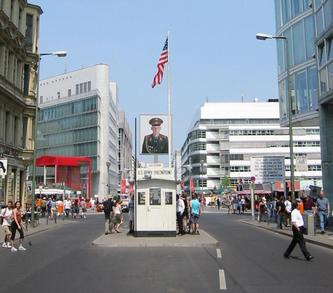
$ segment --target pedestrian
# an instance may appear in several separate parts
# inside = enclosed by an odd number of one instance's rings
[[[132,194],[134,193],[130,194],[128,206],[129,212],[129,233],[134,233],[134,194]]]
[[[63,201],[59,198],[56,202],[57,217],[61,217],[64,221],[64,206]]]
[[[191,212],[192,230],[192,234],[200,234],[199,231],[199,220],[201,213],[201,206],[196,194],[194,194],[192,199],[190,203]]]
[[[218,210],[220,210],[221,204],[221,202],[220,197],[217,197],[217,206]]]
[[[176,210],[177,214],[178,233],[178,235],[183,235],[185,234],[183,224],[183,216],[185,208],[185,204],[183,199],[182,198],[182,197],[177,194]]]
[[[315,204],[313,200],[310,196],[306,195],[305,194],[304,203],[304,213],[308,214],[308,215],[312,214],[311,215],[315,213]]]
[[[103,209],[105,217],[105,235],[111,234],[112,232],[113,224],[112,220],[113,206],[114,204],[112,200],[112,196],[110,195],[109,194],[107,201],[106,199],[103,203]]]
[[[87,212],[87,207],[85,199],[82,199],[81,204],[80,202],[81,208],[81,210],[80,217],[86,219],[86,217],[85,213]]]
[[[11,224],[13,216],[13,205],[12,201],[8,201],[8,204],[2,209],[0,214],[2,221],[2,226],[4,230],[5,238],[4,236],[4,241],[2,245],[3,248],[10,248],[12,247],[10,242],[11,234],[12,236],[11,229]]]
[[[277,200],[276,206],[277,224],[277,228],[282,229],[282,223],[284,222],[285,210],[285,205],[284,203],[285,201],[283,196],[281,196],[279,200],[278,202]]]
[[[303,254],[306,259],[306,260],[310,261],[313,257],[308,251],[306,247],[305,240],[303,236],[304,230],[304,223],[303,218],[300,212],[300,207],[299,203],[300,199],[297,199],[296,202],[295,207],[292,211],[291,216],[291,221],[293,236],[293,238],[289,246],[285,252],[284,255],[285,258],[289,258],[291,253],[295,247],[297,243],[298,243]]]
[[[190,233],[191,229],[190,221],[189,212],[189,202],[187,198],[187,194],[185,193],[184,192],[182,196],[184,204],[183,220],[183,224],[184,232],[186,233]]]
[[[238,203],[238,201],[235,195],[232,200],[232,204],[233,214],[235,214],[237,209]]]
[[[243,196],[241,196],[241,213],[244,214],[245,210],[245,203],[246,205],[245,197]]]
[[[56,196],[52,197],[51,204],[51,217],[54,221],[54,223],[57,223],[57,206],[56,197],[54,197]]]
[[[290,224],[291,220],[291,215],[292,207],[291,198],[292,197],[288,196],[284,203],[285,205],[285,225],[287,228]]]
[[[52,205],[51,202],[52,204],[51,198],[48,198],[46,202],[46,207],[47,219],[50,220],[51,220],[51,214],[52,216],[51,209]]]
[[[64,201],[64,204],[65,214],[68,219],[71,209],[71,200],[68,198],[67,197]]]
[[[264,196],[260,199],[259,203],[258,212],[259,210],[258,217],[258,221],[259,223],[264,220],[264,218],[266,211],[266,198]]]
[[[121,233],[119,229],[122,222],[123,222],[122,215],[121,203],[121,199],[118,197],[114,206],[113,207],[113,211],[115,218],[115,228],[114,228],[117,233]]]
[[[24,233],[23,232],[22,213],[21,208],[21,203],[20,201],[16,201],[14,206],[13,215],[13,220],[11,223],[11,234],[12,232],[11,239],[11,246],[12,244],[11,250],[12,252],[16,252],[17,250],[24,251],[26,250],[23,246]],[[14,244],[16,233],[17,229],[20,235],[19,243],[20,243],[18,248],[19,249],[15,248]]]
[[[321,234],[325,234],[325,228],[327,227],[329,212],[330,214],[330,208],[328,199],[325,197],[324,192],[325,191],[321,191],[319,197],[318,197],[316,202],[316,206],[320,221],[320,226]]]

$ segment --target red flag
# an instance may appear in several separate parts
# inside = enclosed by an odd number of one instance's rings
[[[130,191],[129,189],[130,194],[134,193],[134,183],[132,180],[130,183]]]
[[[153,80],[152,87],[153,89],[156,85],[161,83],[163,76],[164,70],[164,66],[168,61],[168,37],[166,40],[161,54],[157,65],[157,72]]]
[[[121,188],[120,192],[123,194],[127,193],[126,192],[126,179],[122,179],[121,182]]]
[[[194,182],[192,176],[190,179],[190,189],[193,194],[195,191]]]

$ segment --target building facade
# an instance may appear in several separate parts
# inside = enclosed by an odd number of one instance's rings
[[[277,35],[284,35],[288,37],[290,46],[289,55],[291,61],[291,93],[294,100],[293,121],[302,125],[320,125],[321,137],[321,151],[323,174],[323,185],[326,193],[332,205],[333,203],[333,183],[331,179],[333,172],[333,151],[332,147],[333,139],[333,53],[333,0],[275,0],[276,14]],[[286,96],[286,66],[284,58],[284,53],[283,42],[278,42],[278,63],[281,121],[283,125],[287,125]]]
[[[288,50],[290,78],[289,82],[292,101],[292,120],[294,126],[319,125],[318,104],[318,80],[314,41],[315,35],[313,12],[311,2],[307,0],[275,0],[276,22],[276,36],[284,36],[288,38]],[[281,126],[288,126],[287,71],[287,61],[285,57],[285,40],[277,40],[278,73],[280,112]]]
[[[133,168],[132,163],[133,165],[132,158],[133,158],[132,151],[132,134],[124,111],[120,111],[118,115],[119,121],[119,129],[118,152],[118,164],[119,184],[123,178],[128,180],[128,181],[134,178],[133,175]]]
[[[239,179],[248,182],[251,178],[251,158],[267,156],[285,156],[285,176],[287,180],[290,176],[289,135],[288,128],[281,127],[279,123],[279,102],[254,102],[252,103],[205,103],[200,108],[193,121],[182,149],[182,175],[187,189],[189,185],[189,176],[193,178],[197,191],[219,189],[223,180],[227,177],[232,186],[236,186]],[[296,167],[295,180],[300,180],[301,188],[305,189],[310,185],[321,185],[321,171],[319,127],[294,127],[294,151],[296,158],[302,158],[306,163],[306,170]]]
[[[315,41],[319,81],[319,104],[321,140],[321,149],[323,172],[323,185],[325,192],[329,199],[332,207],[333,203],[333,184],[332,180],[333,168],[333,98],[333,0],[316,0],[313,5],[314,13],[316,37]]]
[[[92,166],[91,189],[92,195],[106,196],[107,194],[116,192],[118,184],[118,110],[117,85],[109,80],[109,65],[101,64],[60,75],[40,81],[39,102],[38,139],[38,156],[45,155],[80,156],[86,156],[92,158]],[[57,183],[52,171],[48,176],[53,182]],[[86,184],[83,179],[82,190],[86,189]],[[83,167],[83,178],[87,171]],[[41,169],[38,174],[42,174]]]
[[[42,12],[41,7],[27,3],[25,0],[1,0],[0,3],[0,160],[7,160],[7,174],[4,178],[0,178],[0,203],[6,203],[10,200],[14,201],[19,200],[24,201],[26,193],[26,184],[27,168],[32,162],[34,147],[33,125],[34,125],[36,101],[35,91],[36,87],[36,71],[39,58],[38,51],[39,25],[39,19]]]

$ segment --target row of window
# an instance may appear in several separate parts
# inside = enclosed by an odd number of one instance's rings
[[[222,167],[221,169],[226,171],[235,172],[251,172],[251,167],[249,166],[232,166],[228,167]],[[322,169],[321,165],[308,165],[308,171],[321,171]],[[286,165],[285,168],[286,171],[290,171],[290,166],[288,165]],[[297,171],[297,169],[295,166],[295,171]]]
[[[40,123],[38,126],[38,131],[39,131],[43,134],[52,134],[56,132],[60,132],[66,130],[74,129],[83,128],[89,127],[97,125],[97,114],[98,113],[94,112],[92,113],[88,113],[71,117],[69,117],[45,123]]]
[[[316,31],[317,37],[321,35],[332,23],[333,25],[333,1],[331,0],[316,0],[315,3],[315,11],[316,9],[315,15]]]
[[[37,146],[38,148],[45,147],[51,147],[61,145],[73,144],[75,143],[91,141],[96,141],[97,139],[97,129],[98,128],[95,127],[91,128],[81,129],[77,130],[63,133],[58,133],[45,136],[44,136],[40,134],[38,136]]]
[[[79,94],[85,93],[91,91],[91,81],[86,81],[88,82],[79,83],[81,84],[76,84],[75,88],[76,90],[76,95]]]
[[[206,144],[204,143],[193,143],[195,144],[191,144],[189,147],[189,151],[192,152],[202,150],[206,150]]]
[[[188,137],[191,141],[192,140],[200,138],[206,138],[206,131],[202,130],[196,130],[191,132],[190,132]]]
[[[240,124],[244,125],[251,124],[249,125],[256,124],[264,124],[262,125],[269,124],[279,124],[279,119],[201,119],[195,123],[195,127],[196,126],[200,124],[210,124],[215,125],[213,124],[222,125],[229,125]]]
[[[73,102],[72,103],[68,103],[61,105],[44,109],[42,109],[39,113],[39,121],[42,122],[61,118],[75,114],[78,114],[93,111],[97,109],[97,97],[92,97],[87,99]]]
[[[55,155],[76,156],[96,156],[97,154],[97,145],[96,141],[91,143],[86,143],[82,144],[65,146],[49,148],[47,149],[39,150],[39,154],[51,154]]]
[[[253,135],[273,135],[274,133],[274,131],[272,130],[230,130],[229,134],[231,135],[240,136],[246,135],[244,136]]]
[[[288,38],[288,50],[289,66],[293,67],[306,61],[313,58],[315,53],[314,40],[315,35],[314,30],[313,16],[309,14],[309,16],[299,21],[291,27],[284,31],[282,35]],[[285,72],[287,67],[285,55],[285,40],[277,40],[278,54],[278,74]]]
[[[304,70],[298,72],[290,76],[289,79],[290,89],[293,106],[292,105],[293,114],[305,113],[311,110],[316,110],[318,106],[318,98],[317,69],[315,65]],[[288,117],[288,113],[287,86],[287,79],[284,79],[279,82],[279,86],[280,114],[282,119],[286,119]]]
[[[276,22],[277,30],[284,25],[290,20],[294,18],[298,15],[310,9],[311,9],[310,3],[312,3],[308,0],[275,0]]]

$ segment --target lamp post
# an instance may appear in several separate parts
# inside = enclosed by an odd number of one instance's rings
[[[55,52],[41,53],[37,55],[38,59],[36,65],[36,80],[35,101],[35,117],[33,133],[34,148],[33,155],[32,176],[32,199],[31,216],[31,220],[33,227],[35,224],[35,199],[36,177],[36,168],[37,146],[37,136],[38,114],[38,110],[39,88],[39,81],[40,65],[41,57],[51,55],[59,57],[63,57],[67,56],[67,52],[65,51],[57,51]]]
[[[267,34],[263,33],[259,33],[255,36],[259,40],[275,39],[284,41],[284,47],[286,64],[287,76],[287,89],[288,111],[289,142],[290,162],[290,187],[292,200],[294,203],[295,199],[295,189],[294,162],[293,139],[292,113],[292,100],[291,96],[290,77],[290,64],[288,50],[289,52],[289,45],[288,38],[285,36],[274,36]]]

